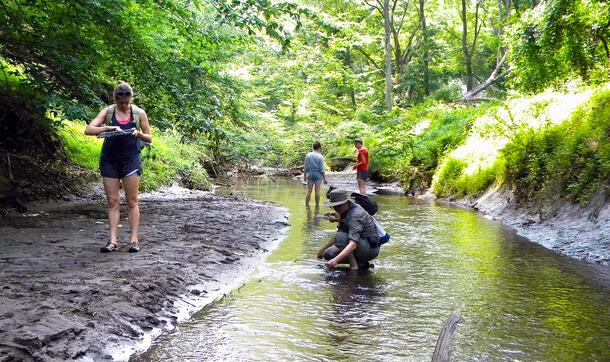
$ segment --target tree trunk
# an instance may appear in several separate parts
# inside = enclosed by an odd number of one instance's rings
[[[467,94],[463,96],[462,100],[471,100],[477,95],[481,92],[486,89],[497,81],[501,79],[508,74],[514,69],[510,68],[499,74],[498,74],[504,65],[507,57],[506,52],[498,63],[496,67],[486,81],[473,90],[468,92]]]
[[[391,29],[389,9],[389,0],[384,0],[383,7],[384,28],[385,52],[385,105],[387,111],[391,111],[392,107],[392,90],[393,86],[392,81],[392,65],[391,60],[392,56],[391,43]]]
[[[423,53],[424,76],[424,92],[427,97],[430,93],[430,84],[429,61],[428,38],[425,15],[424,8],[424,0],[419,0],[420,20],[421,25],[422,29],[423,45],[423,49],[424,55]]]
[[[519,16],[520,9],[519,6],[519,0],[513,0],[514,7],[516,15]]]
[[[349,93],[351,104],[353,109],[356,110],[357,107],[354,88],[351,82],[349,82]],[[351,72],[352,68],[352,59],[351,48],[348,48],[346,53],[346,57],[345,62],[347,67]]]
[[[462,0],[461,3],[462,5],[461,10],[462,26],[463,30],[462,35],[462,46],[463,54],[465,59],[466,73],[466,79],[467,91],[470,92],[473,87],[473,81],[472,60],[472,56],[469,51],[468,46],[468,36],[467,15],[466,0]]]

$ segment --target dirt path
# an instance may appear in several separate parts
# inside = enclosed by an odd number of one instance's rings
[[[187,306],[192,311],[211,300],[252,267],[256,259],[277,243],[287,225],[287,211],[271,204],[180,189],[144,195],[141,202],[142,224],[142,252],[134,254],[127,253],[125,243],[121,251],[103,255],[98,251],[107,239],[105,206],[103,201],[66,203],[41,206],[25,215],[12,214],[0,219],[0,361],[94,359],[127,358],[135,346],[145,345],[154,335],[176,323]],[[128,222],[122,218],[120,233],[121,240],[128,241]]]

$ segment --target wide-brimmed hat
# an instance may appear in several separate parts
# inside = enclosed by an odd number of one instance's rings
[[[325,207],[331,207],[343,204],[347,202],[352,200],[352,198],[350,198],[350,194],[347,190],[341,189],[334,189],[327,195],[328,199],[324,204]]]

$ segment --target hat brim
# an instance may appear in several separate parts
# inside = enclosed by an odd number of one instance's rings
[[[352,201],[353,203],[354,198],[350,197],[349,198],[343,201],[329,202],[331,201],[325,201],[324,204],[325,207],[331,207],[340,205],[345,203],[349,201]]]

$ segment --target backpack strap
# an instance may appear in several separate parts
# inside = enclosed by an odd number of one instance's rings
[[[136,125],[136,130],[141,131],[140,123],[140,119],[139,116],[142,111],[142,109],[132,104],[130,108],[131,108],[131,115]],[[112,124],[112,118],[115,112],[116,108],[116,104],[113,104],[108,107],[104,124],[106,126],[108,126]]]
[[[112,123],[112,118],[114,114],[116,108],[116,104],[111,104],[107,109],[107,111],[104,123],[103,125],[106,126],[110,126]]]
[[[136,125],[136,129],[141,132],[140,121],[139,115],[143,110],[135,105],[132,104],[131,107],[131,112],[132,118],[134,121]]]

